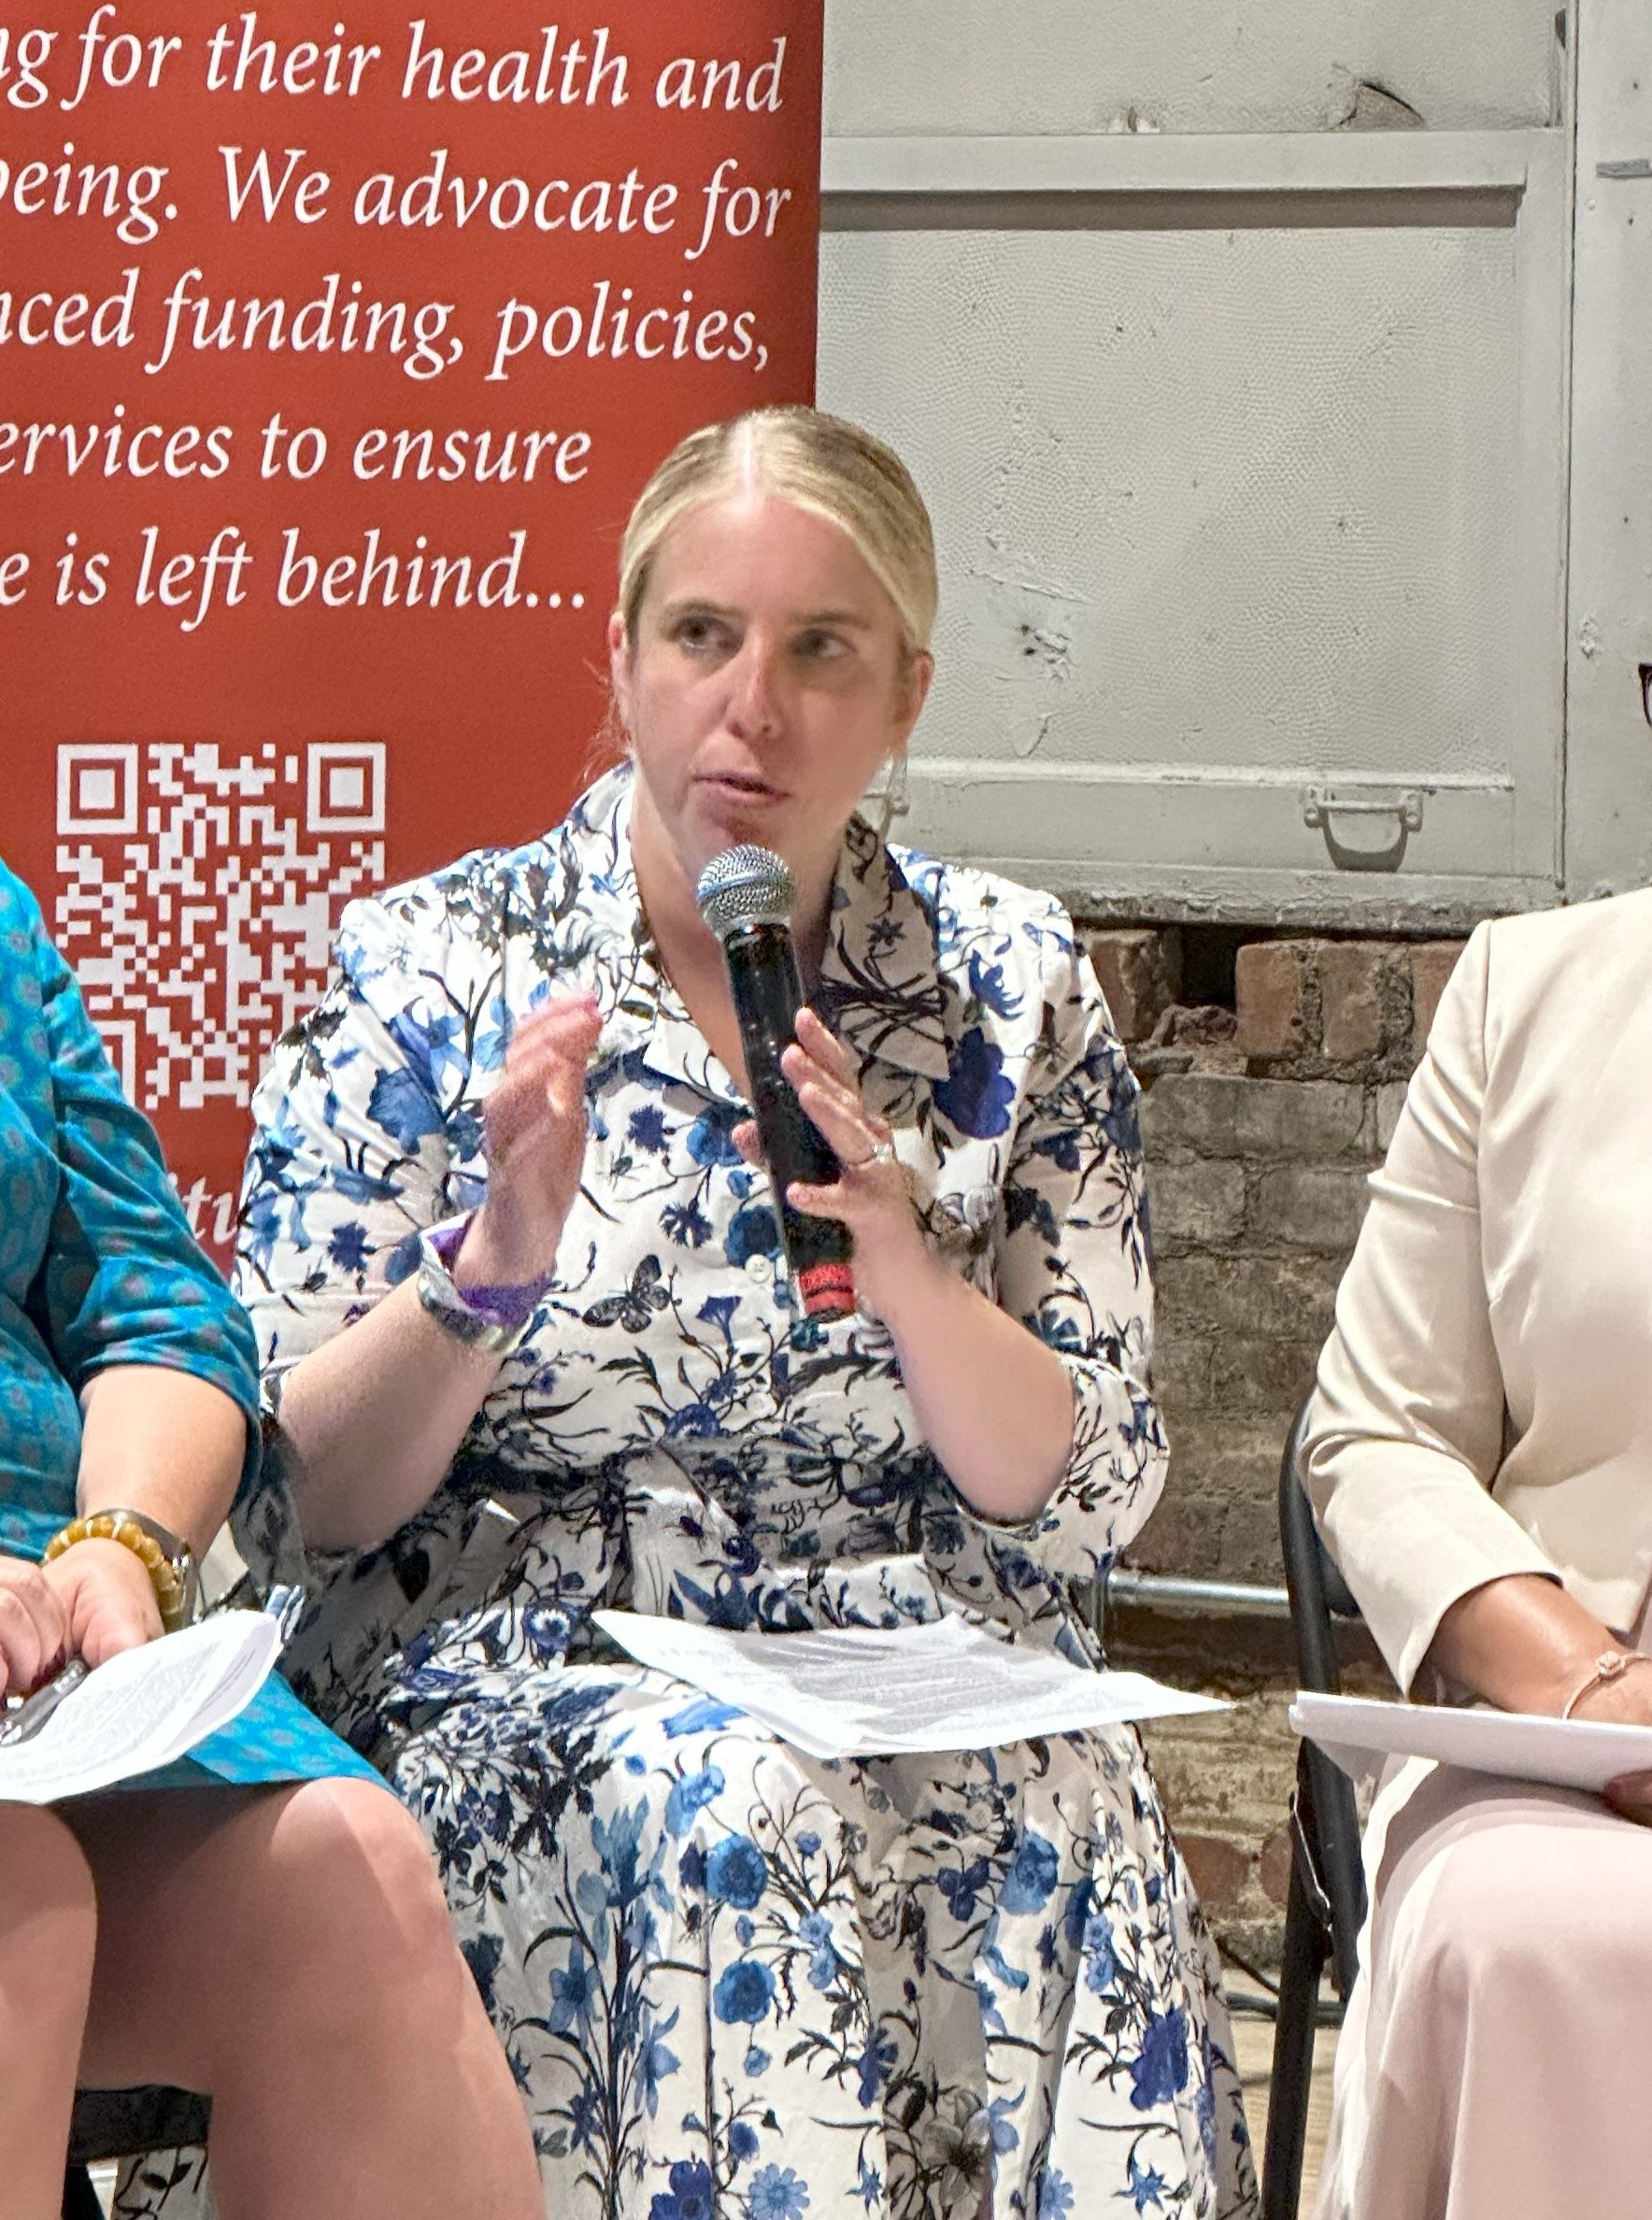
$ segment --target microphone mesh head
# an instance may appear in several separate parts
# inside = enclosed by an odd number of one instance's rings
[[[721,942],[734,933],[754,925],[788,923],[794,906],[796,887],[788,864],[775,853],[756,844],[740,844],[723,850],[705,866],[697,883],[696,901],[705,923]]]

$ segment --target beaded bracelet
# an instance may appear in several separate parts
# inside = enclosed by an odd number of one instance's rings
[[[1610,1685],[1622,1677],[1632,1666],[1652,1664],[1652,1656],[1635,1650],[1605,1651],[1594,1662],[1588,1675],[1568,1698],[1559,1715],[1562,1720],[1570,1719],[1577,1704],[1597,1687]]]
[[[198,1581],[193,1557],[189,1545],[144,1515],[122,1509],[112,1509],[76,1518],[47,1544],[40,1561],[50,1563],[78,1544],[94,1539],[113,1541],[137,1556],[150,1576],[164,1632],[176,1632],[193,1618],[198,1592]]]

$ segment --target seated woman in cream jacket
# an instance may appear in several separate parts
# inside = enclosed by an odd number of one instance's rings
[[[1652,1572],[1652,892],[1481,926],[1449,982],[1341,1291],[1310,1419],[1308,1478],[1321,1530],[1402,1687],[1418,1695],[1464,1692],[1502,1708],[1652,1724],[1648,1592]],[[1603,1800],[1468,1775],[1413,1760],[1386,1774],[1366,1840],[1373,1908],[1343,2043],[1320,2212],[1324,2220],[1480,2220],[1635,2213],[1652,2208],[1643,2078],[1652,2048],[1652,1775],[1614,1783]]]

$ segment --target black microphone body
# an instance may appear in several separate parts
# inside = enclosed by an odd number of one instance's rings
[[[846,1315],[855,1307],[849,1266],[852,1245],[847,1229],[834,1220],[803,1216],[786,1199],[790,1183],[831,1184],[839,1177],[839,1160],[815,1125],[807,1118],[779,1062],[784,1049],[794,1041],[796,1016],[805,1000],[790,935],[784,924],[758,923],[729,933],[722,942],[762,1152],[773,1178],[785,1252],[808,1316]]]
[[[762,1150],[772,1176],[783,1247],[805,1314],[814,1317],[849,1315],[855,1308],[849,1231],[834,1220],[800,1215],[785,1198],[792,1182],[821,1186],[835,1183],[842,1168],[826,1140],[805,1115],[781,1068],[782,1052],[794,1042],[796,1016],[805,1000],[789,923],[796,895],[792,876],[782,858],[752,843],[723,850],[701,874],[696,889],[697,905],[723,949]]]

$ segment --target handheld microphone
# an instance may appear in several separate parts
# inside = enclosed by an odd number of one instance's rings
[[[789,926],[796,893],[791,872],[781,858],[758,845],[739,844],[713,858],[699,877],[695,896],[704,919],[723,948],[762,1149],[773,1178],[783,1245],[806,1316],[817,1317],[847,1316],[855,1310],[849,1231],[835,1221],[801,1216],[786,1199],[790,1183],[831,1184],[840,1175],[839,1160],[805,1113],[780,1067],[781,1053],[794,1041],[796,1015],[805,999]]]

